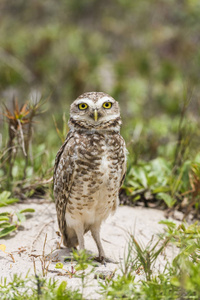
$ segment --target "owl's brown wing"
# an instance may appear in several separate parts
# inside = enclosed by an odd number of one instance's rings
[[[121,156],[120,158],[122,171],[121,173],[120,186],[120,188],[123,183],[126,175],[126,163],[127,159],[126,159],[128,152],[126,148],[125,142],[123,138],[121,136]]]
[[[119,175],[119,179],[117,189],[118,187],[118,193],[124,180],[126,175],[126,158],[128,151],[127,152],[125,142],[123,138],[119,133],[116,140],[119,146],[118,157],[118,167],[120,172]],[[112,211],[114,213],[116,211],[118,203],[117,199],[113,204]]]
[[[70,131],[64,143],[61,147],[56,156],[55,162],[54,173],[54,194],[56,206],[58,222],[59,228],[62,234],[63,238],[63,242],[66,246],[68,237],[67,236],[67,229],[65,213],[66,213],[66,207],[68,200],[69,195],[73,181],[74,167],[74,161],[73,157],[74,153],[74,140],[73,135]]]
[[[61,156],[65,148],[65,147],[69,141],[73,136],[71,131],[68,132],[70,133],[68,133],[66,138],[63,144],[60,148],[56,155],[55,161],[54,168],[53,183],[55,183],[55,179],[57,168],[58,168]]]

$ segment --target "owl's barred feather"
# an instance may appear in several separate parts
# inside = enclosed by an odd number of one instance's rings
[[[64,143],[58,152],[56,157],[54,175],[54,191],[57,213],[59,227],[62,235],[64,245],[68,247],[77,247],[84,248],[84,233],[90,230],[99,250],[99,256],[102,260],[105,255],[100,240],[100,228],[102,221],[106,219],[110,213],[114,213],[118,204],[118,197],[119,189],[125,176],[126,164],[126,150],[125,143],[119,132],[121,124],[120,113],[118,103],[111,97],[103,93],[92,92],[83,94],[76,100],[71,105],[69,124],[70,130]],[[102,105],[109,102],[109,109]],[[93,118],[94,112],[98,119]]]

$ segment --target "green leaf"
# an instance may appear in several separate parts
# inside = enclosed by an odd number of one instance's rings
[[[0,193],[0,207],[9,205],[10,204],[14,203],[19,201],[19,199],[15,198],[9,198],[11,194],[11,192],[7,191],[2,191],[4,192]]]
[[[0,201],[0,207],[6,206],[11,204],[14,203],[15,203],[19,201],[19,199],[15,198],[10,198],[4,201]]]
[[[29,208],[24,209],[19,211],[21,213],[25,213],[30,212],[31,213],[35,212],[35,209]]]
[[[173,206],[176,202],[176,200],[172,198],[169,194],[163,193],[159,193],[157,194],[163,201],[164,199],[164,201],[167,205],[169,208],[173,207]]]
[[[17,226],[16,225],[12,225],[0,231],[0,238],[1,238],[9,234],[13,231],[17,229]]]
[[[61,283],[58,288],[57,291],[57,297],[62,297],[66,288],[67,284],[67,283],[68,282],[65,281],[61,282]]]
[[[152,186],[156,184],[157,182],[157,177],[155,176],[150,176],[150,174],[147,178],[147,180],[148,186]]]
[[[147,183],[147,175],[143,169],[141,168],[140,167],[137,171],[137,177],[142,185],[143,187],[147,188],[148,184]]]
[[[168,220],[162,220],[157,223],[162,224],[169,226],[167,227],[170,227],[175,228],[176,226],[177,225],[173,222]]]
[[[78,271],[87,269],[88,265],[89,264],[83,263],[79,264],[78,263],[75,267],[75,270]]]
[[[0,216],[0,222],[3,221],[9,221],[9,217],[5,216]]]
[[[24,222],[26,219],[26,218],[22,213],[18,212],[16,212],[17,217],[20,223]]]
[[[10,197],[11,193],[12,192],[6,191],[2,191],[4,192],[0,193],[0,202],[5,201]]]
[[[152,190],[153,194],[161,193],[164,192],[168,192],[169,191],[169,187],[165,186],[162,186],[158,187]]]
[[[172,277],[170,281],[172,285],[177,286],[175,287],[180,287],[180,282],[178,278],[176,277]]]
[[[0,228],[5,228],[10,226],[10,223],[8,222],[2,222],[4,223],[0,223]]]
[[[63,267],[63,264],[60,262],[58,262],[55,267],[55,268],[60,269],[64,268]]]
[[[0,213],[0,216],[7,216],[11,214],[7,212],[6,212],[2,213]]]

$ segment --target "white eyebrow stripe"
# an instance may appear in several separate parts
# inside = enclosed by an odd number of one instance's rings
[[[98,108],[102,107],[103,103],[105,102],[109,102],[114,103],[114,100],[111,98],[107,96],[103,96],[105,97],[100,98],[96,104],[93,100],[92,100],[88,98],[83,98],[77,101],[77,105],[82,104],[80,103],[85,103],[89,106],[93,108],[96,108],[94,107]]]
[[[82,103],[90,104],[94,104],[94,103],[91,99],[87,98],[83,98],[77,101],[77,103],[78,105]]]
[[[100,106],[105,102],[109,102],[114,103],[114,100],[113,102],[112,98],[105,96],[103,98],[99,99],[98,103]]]

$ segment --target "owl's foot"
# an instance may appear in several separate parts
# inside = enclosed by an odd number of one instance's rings
[[[97,256],[99,257],[95,257],[94,260],[103,264],[105,263],[105,259],[104,256]]]
[[[95,257],[94,260],[98,262],[100,262],[100,263],[105,265],[107,263],[111,263],[115,264],[119,263],[109,258],[107,258],[103,256],[97,256],[99,257]]]

